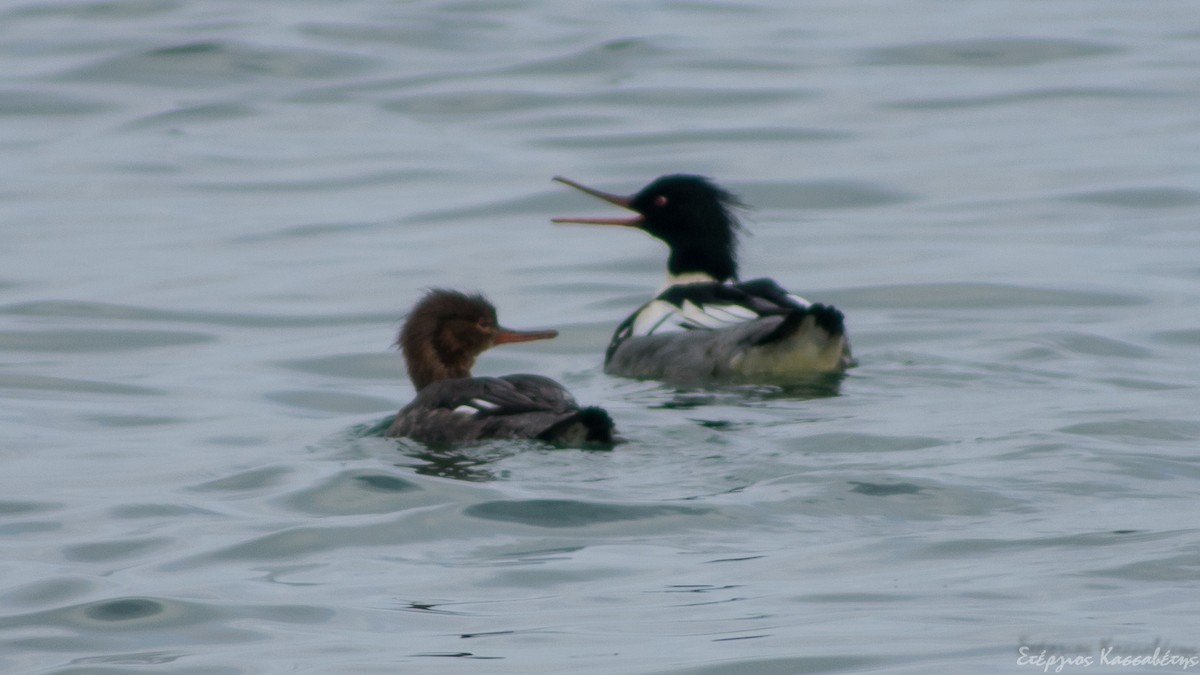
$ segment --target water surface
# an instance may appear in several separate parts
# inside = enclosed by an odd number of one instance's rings
[[[0,670],[13,673],[542,672],[689,674],[839,672],[1035,672],[1017,659],[1022,645],[1060,656],[1196,651],[1197,542],[1200,229],[1198,46],[1193,3],[1029,3],[728,2],[200,2],[196,0],[27,1],[0,8],[0,383],[4,493],[0,501]],[[604,376],[599,361],[613,327],[662,282],[664,248],[638,232],[550,225],[551,216],[604,213],[604,206],[549,181],[557,173],[621,193],[678,170],[712,175],[750,204],[742,268],[845,310],[859,365],[832,392],[759,386],[688,390]],[[412,391],[391,344],[405,309],[430,285],[487,291],[507,325],[561,330],[557,340],[496,350],[480,360],[476,373],[536,372],[563,381],[582,402],[606,406],[628,441],[609,453],[502,442],[440,453],[377,433]]]

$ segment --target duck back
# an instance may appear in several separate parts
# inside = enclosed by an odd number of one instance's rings
[[[413,401],[400,410],[385,435],[393,437],[408,437],[428,445],[445,445],[490,439],[534,439],[563,444],[612,444],[613,421],[601,408],[580,408],[570,393],[551,379],[535,375],[522,374],[499,377],[480,377],[458,378],[436,381],[421,389]]]

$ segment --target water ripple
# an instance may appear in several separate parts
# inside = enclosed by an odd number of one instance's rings
[[[0,90],[0,116],[33,116],[88,115],[110,109],[111,105],[98,101],[77,96],[43,91]]]
[[[1164,92],[1128,88],[1072,87],[1063,87],[974,96],[902,100],[884,104],[880,107],[901,110],[948,110],[1030,104],[1047,101],[1068,100],[1122,100],[1134,102],[1166,96]]]
[[[790,183],[784,182],[767,182],[749,183],[739,187],[742,197],[756,208],[764,209],[768,208],[795,211],[815,209],[839,209],[872,208],[915,201],[917,196],[865,181],[832,179]]]
[[[744,673],[758,675],[783,675],[858,672],[867,672],[881,666],[889,661],[885,658],[865,656],[856,653],[839,655],[779,658],[739,658],[728,660],[721,664],[656,671],[652,675],[732,675],[736,673]]]
[[[424,490],[419,483],[402,477],[386,474],[355,470],[340,473],[322,483],[295,493],[287,498],[286,504],[294,510],[320,515],[346,515],[396,512],[412,505],[411,495],[405,494]]]
[[[1063,427],[1059,430],[1066,433],[1111,439],[1126,439],[1138,441],[1173,441],[1188,442],[1200,439],[1200,423],[1182,420],[1164,419],[1117,419],[1119,420],[1084,422]]]
[[[320,390],[290,390],[267,392],[261,396],[266,400],[298,410],[315,411],[338,414],[353,413],[369,414],[395,410],[398,406],[394,401],[379,397]]]
[[[1020,551],[1036,551],[1048,549],[1072,549],[1081,548],[1090,549],[1110,547],[1132,546],[1172,538],[1177,533],[1114,531],[1098,531],[1039,537],[1017,538],[1006,539],[964,538],[924,545],[916,554],[919,558],[938,559],[961,556],[965,554],[980,555],[1009,554]]]
[[[1123,307],[1145,305],[1150,301],[1140,296],[1106,292],[1066,290],[991,283],[965,283],[893,284],[885,286],[863,287],[839,291],[839,302],[846,305],[875,308],[889,308],[902,307],[932,309],[966,309],[984,307],[995,309],[1021,307]]]
[[[1075,332],[1055,332],[1026,337],[1053,347],[1054,352],[1127,359],[1142,359],[1151,357],[1154,353],[1145,348],[1126,342],[1097,335]]]
[[[281,467],[264,467],[204,482],[190,489],[200,492],[214,492],[229,493],[256,492],[279,485],[290,472],[288,468]]]
[[[23,516],[28,514],[43,513],[58,509],[62,505],[51,503],[38,502],[28,501],[0,501],[0,517],[5,517],[13,515],[19,515]]]
[[[658,45],[655,40],[635,37],[613,39],[590,45],[563,55],[528,61],[508,69],[507,72],[531,75],[581,75],[601,73],[610,73],[615,70],[633,71],[643,67],[648,62],[655,62],[669,56],[672,52]]]
[[[199,344],[216,341],[216,336],[203,333],[172,331],[130,330],[64,329],[49,331],[0,331],[0,350],[21,351],[88,353],[125,351]]]
[[[320,53],[313,50],[294,50],[253,46],[231,42],[203,41],[157,48],[126,55],[108,58],[63,74],[64,79],[98,82],[119,82],[172,88],[185,87],[215,87],[267,77],[297,79],[320,79],[341,78],[362,72],[371,66],[372,62],[366,59],[345,54]]]
[[[12,614],[0,617],[0,630],[12,630],[20,636],[2,641],[11,648],[58,653],[65,651],[93,652],[133,648],[162,644],[226,644],[265,639],[266,632],[241,627],[249,620],[254,623],[314,624],[328,622],[333,615],[332,610],[315,606],[285,605],[235,606],[227,603],[213,604],[149,596],[130,595],[22,614]],[[64,630],[75,635],[62,636]]]
[[[1122,52],[1120,48],[1104,43],[1089,41],[1062,39],[1017,38],[996,38],[926,42],[874,49],[867,53],[866,62],[870,64],[916,66],[938,65],[943,66],[997,67],[1028,66],[1062,60],[1106,56]]]
[[[367,172],[346,174],[340,172],[335,175],[310,175],[300,179],[253,180],[242,177],[235,180],[209,181],[198,181],[189,183],[188,188],[205,191],[254,194],[280,192],[301,192],[308,193],[320,191],[341,192],[348,188],[358,188],[374,186],[389,186],[429,177],[430,172],[423,169],[414,170],[402,169],[381,169]]]
[[[749,107],[800,99],[804,94],[793,90],[777,91],[761,89],[709,89],[674,87],[628,88],[589,94],[565,94],[516,88],[502,89],[473,89],[460,88],[450,92],[429,92],[396,97],[382,104],[383,109],[407,115],[454,117],[489,115],[535,110],[542,112],[560,106],[584,106],[589,109],[640,108],[690,109],[700,107],[719,109]]]
[[[1152,336],[1155,340],[1164,344],[1180,346],[1188,346],[1193,347],[1200,346],[1200,329],[1182,329],[1178,330],[1173,330],[1163,331],[1156,333]]]
[[[101,2],[90,2],[80,1],[72,2],[25,4],[5,12],[4,16],[12,20],[51,17],[66,17],[79,20],[106,20],[142,18],[171,12],[182,6],[181,0],[106,0]]]
[[[905,451],[917,450],[945,445],[949,442],[943,439],[928,437],[885,435],[843,432],[806,435],[802,444],[804,451],[824,454],[833,453],[851,453],[856,455],[864,453]]]
[[[1200,553],[1193,544],[1190,551],[1153,560],[1144,560],[1102,568],[1088,573],[1092,576],[1124,579],[1144,584],[1154,581],[1168,582],[1175,584],[1192,584],[1200,572]]]
[[[55,604],[86,596],[97,587],[96,579],[70,576],[41,579],[34,582],[10,588],[0,596],[7,607],[18,606],[43,606]]]
[[[65,559],[77,562],[104,562],[134,558],[165,547],[172,543],[172,539],[156,537],[97,542],[73,545],[63,548],[63,555]]]
[[[127,396],[162,396],[166,394],[164,390],[112,382],[94,381],[56,377],[9,373],[0,375],[0,396],[6,390],[17,392],[39,391],[44,392],[56,392],[68,394],[90,393],[95,394],[109,394]]]
[[[154,129],[168,129],[183,125],[246,118],[260,113],[252,107],[239,102],[213,102],[197,105],[189,105],[139,118],[125,124],[123,128],[130,131]]]
[[[329,377],[370,380],[383,380],[399,382],[404,380],[405,374],[401,359],[394,353],[368,353],[366,354],[344,354],[306,359],[300,359],[280,362],[276,365],[292,370]]]
[[[326,314],[303,316],[281,316],[216,312],[171,310],[96,302],[47,300],[19,303],[0,307],[0,315],[102,319],[183,323],[193,323],[261,328],[339,326],[362,324],[376,325],[395,321],[395,315],[375,314]]]
[[[534,140],[532,144],[548,147],[581,149],[602,148],[628,148],[635,149],[686,144],[812,142],[851,139],[853,135],[845,132],[795,127],[752,127],[748,128],[718,128],[678,130],[667,130],[651,133],[609,133],[594,135],[573,134],[564,136],[543,136]]]
[[[1190,207],[1200,204],[1200,191],[1190,189],[1170,187],[1145,187],[1141,188],[1122,188],[1088,192],[1066,197],[1072,201],[1130,208],[1150,208],[1154,209]]]
[[[595,503],[570,500],[536,499],[530,500],[485,502],[471,505],[465,509],[464,514],[483,519],[517,523],[539,527],[557,528],[584,527],[596,524],[638,520],[680,515],[695,516],[709,513],[714,509],[695,507],[684,507],[664,505],[628,505]]]

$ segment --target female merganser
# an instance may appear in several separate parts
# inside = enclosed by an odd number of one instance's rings
[[[416,398],[399,412],[385,435],[395,437],[408,437],[425,444],[436,445],[488,439],[537,439],[563,445],[612,444],[614,424],[606,411],[597,407],[580,408],[568,391],[555,381],[538,375],[523,374],[494,377],[471,377],[470,369],[478,355],[494,345],[552,338],[558,335],[554,330],[521,332],[500,327],[494,306],[480,295],[467,295],[456,291],[436,289],[429,292],[412,310],[397,339],[405,358],[409,376],[417,392]]]
[[[628,226],[640,229],[665,242],[670,250],[667,281],[654,298],[618,325],[605,356],[605,372],[617,375],[687,382],[710,379],[760,379],[777,380],[840,372],[852,363],[842,312],[831,306],[808,301],[783,289],[770,278],[739,282],[736,255],[739,222],[733,210],[742,205],[736,197],[702,176],[680,174],[660,177],[630,197],[606,193],[558,176],[555,180],[638,214],[628,218],[554,218],[553,222]]]

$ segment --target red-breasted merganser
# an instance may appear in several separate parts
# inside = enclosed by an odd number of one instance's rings
[[[580,407],[568,391],[552,379],[536,375],[521,374],[498,377],[471,377],[470,370],[477,356],[494,345],[553,338],[558,334],[552,330],[519,332],[499,326],[494,306],[480,295],[469,295],[455,291],[436,289],[429,292],[413,309],[396,339],[406,359],[408,373],[418,395],[400,411],[385,435],[409,438],[432,445],[491,439],[538,439],[562,445],[611,444],[613,440],[613,423],[606,411],[597,407]]]
[[[687,382],[711,379],[787,380],[822,373],[839,373],[853,363],[842,312],[831,306],[811,302],[788,292],[769,278],[739,281],[736,255],[740,225],[734,210],[742,205],[738,198],[701,175],[663,175],[630,197],[603,192],[557,176],[555,180],[636,213],[628,218],[554,218],[553,222],[628,226],[642,230],[668,244],[667,281],[655,297],[619,324],[606,352],[605,371],[613,375]]]

